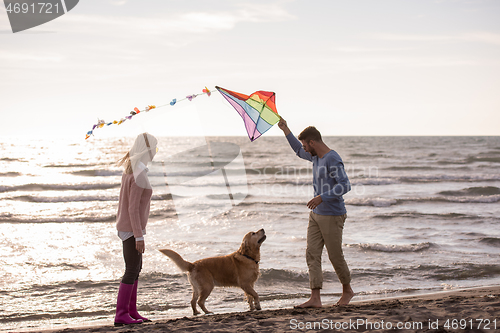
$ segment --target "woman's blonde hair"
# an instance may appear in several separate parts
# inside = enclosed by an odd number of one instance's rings
[[[133,172],[132,165],[131,166],[130,155],[128,151],[124,156],[124,157],[120,159],[117,163],[118,167],[119,166],[125,165],[125,173],[130,174],[134,173]]]

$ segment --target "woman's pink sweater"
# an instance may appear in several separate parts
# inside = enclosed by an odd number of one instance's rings
[[[118,231],[133,232],[135,239],[143,236],[142,230],[145,230],[147,223],[150,210],[150,204],[152,193],[152,189],[149,189],[138,186],[134,178],[134,174],[128,174],[124,173],[122,177],[119,204],[117,216],[117,224],[116,226]],[[145,176],[145,172],[138,177]]]

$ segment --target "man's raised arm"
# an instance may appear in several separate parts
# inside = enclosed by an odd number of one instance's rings
[[[284,133],[291,147],[295,152],[297,156],[303,159],[310,161],[312,161],[312,155],[304,150],[299,140],[292,134],[290,129],[288,128],[287,123],[283,118],[281,118],[278,124],[278,126]]]

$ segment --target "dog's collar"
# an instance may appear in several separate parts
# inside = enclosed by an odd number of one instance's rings
[[[257,264],[260,262],[251,257],[245,254],[240,254],[247,258],[253,261]]]

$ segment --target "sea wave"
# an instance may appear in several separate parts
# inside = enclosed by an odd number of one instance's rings
[[[402,182],[398,179],[392,178],[355,178],[351,180],[351,186],[368,185],[385,185],[398,184]]]
[[[426,265],[385,267],[382,269],[351,269],[351,275],[359,280],[363,278],[366,279],[376,280],[380,278],[383,280],[401,276],[405,276],[412,280],[419,279],[427,279],[439,281],[464,280],[474,280],[493,277],[500,276],[500,266],[493,264],[485,264],[462,262],[458,262],[445,265],[434,265],[430,264]]]
[[[432,166],[393,166],[389,167],[383,168],[383,170],[403,171],[410,170],[435,170],[436,168]]]
[[[244,201],[240,203],[236,206],[241,206],[245,207],[257,205],[275,206],[290,205],[305,205],[305,201]]]
[[[493,156],[489,155],[491,156],[469,156],[465,158],[459,159],[446,159],[438,161],[437,162],[438,164],[443,165],[460,165],[473,164],[479,162],[496,163],[500,163],[500,157],[498,156]]]
[[[44,218],[36,217],[23,216],[8,214],[0,214],[0,223],[56,223],[79,222],[91,223],[108,222],[112,222],[116,221],[116,216],[115,214],[96,216],[74,217],[48,217]]]
[[[89,167],[103,165],[105,164],[89,163],[85,164],[75,163],[70,163],[68,164],[51,164],[45,165],[42,167],[47,168],[78,168]]]
[[[404,244],[400,245],[390,244],[389,245],[376,243],[370,244],[348,244],[345,246],[349,247],[356,248],[360,249],[364,251],[385,252],[419,252],[427,250],[437,246],[435,243],[429,242],[413,244]]]
[[[353,153],[349,155],[350,157],[365,158],[387,158],[391,157],[391,155],[380,153]]]
[[[21,173],[17,172],[7,172],[5,173],[0,173],[0,177],[17,177],[21,175]]]
[[[406,176],[400,177],[397,179],[403,183],[417,183],[440,182],[477,182],[492,181],[496,181],[500,180],[500,174],[485,174],[481,175],[467,174],[459,174],[455,175],[451,174],[447,174],[445,175],[424,175]]]
[[[0,161],[11,162],[26,162],[26,160],[19,158],[21,159],[15,158],[0,158]]]
[[[398,200],[390,198],[351,198],[345,200],[345,204],[347,205],[360,206],[366,206],[383,207],[387,207],[398,204],[399,202]]]
[[[151,166],[148,173],[149,178],[167,178],[167,182],[170,176],[172,179],[185,177],[188,178],[198,178],[210,175],[212,173],[218,170],[211,167],[212,166],[207,166],[204,168],[193,168],[193,165],[189,165],[188,164],[189,168],[178,168],[180,169],[175,171],[169,170],[162,170],[154,169]],[[88,169],[86,170],[81,170],[68,172],[68,173],[76,176],[93,177],[118,177],[122,176],[123,172],[122,170],[104,170]],[[240,175],[245,174],[245,170],[239,169],[227,169],[226,167],[225,171],[227,175],[234,175],[232,174]]]
[[[500,247],[500,238],[494,237],[484,237],[479,240],[479,243],[484,244],[495,247]]]
[[[456,280],[477,279],[497,276],[500,275],[500,266],[491,264],[465,263],[454,263],[447,266],[423,265],[419,265],[415,270],[420,274],[419,275],[441,281],[446,280]]]
[[[404,211],[402,212],[395,212],[384,214],[380,214],[373,216],[373,218],[382,219],[407,218],[419,219],[424,218],[434,218],[438,220],[447,219],[455,220],[468,219],[482,219],[483,217],[476,215],[472,215],[457,213],[446,213],[438,214],[428,213],[424,213],[413,211]]]
[[[456,203],[495,203],[500,201],[500,195],[492,195],[488,196],[481,196],[445,197],[422,197],[390,198],[350,198],[345,200],[345,204],[349,205],[358,206],[363,206],[386,207],[412,202],[427,203],[441,203],[445,202]]]
[[[28,184],[7,186],[0,186],[0,192],[27,191],[41,191],[54,190],[58,191],[73,190],[96,190],[118,188],[122,184],[118,183],[91,183],[69,184],[43,184],[32,183]]]
[[[253,185],[257,186],[261,185],[270,186],[284,186],[288,185],[299,186],[312,186],[312,178],[308,177],[309,178],[293,178],[289,179],[285,178],[276,178],[272,179],[266,178],[257,178],[259,179],[251,178],[248,179],[248,185]]]
[[[471,187],[456,191],[442,191],[437,194],[439,194],[447,196],[486,196],[499,195],[500,193],[500,188],[493,186],[487,186],[483,187]]]
[[[303,168],[281,167],[276,166],[270,167],[265,167],[249,168],[245,168],[246,175],[264,175],[287,176],[291,176],[295,177],[300,176],[305,176],[312,177],[312,168]]]
[[[364,175],[348,175],[352,185],[380,185],[426,183],[453,182],[491,182],[500,180],[500,174],[475,174],[471,172],[455,174],[416,174],[408,173],[396,175],[392,175],[389,173],[374,173],[370,176]],[[294,174],[282,174],[278,175],[274,178],[266,177],[259,179],[255,175],[247,173],[248,177],[249,183],[256,184],[262,183],[269,184],[282,184],[301,185],[312,184],[312,173]]]
[[[115,308],[111,310],[85,311],[76,311],[74,310],[70,312],[60,312],[54,313],[49,311],[42,313],[31,314],[29,313],[20,314],[18,313],[2,316],[2,322],[7,323],[25,322],[34,321],[46,321],[47,319],[51,319],[80,318],[85,318],[103,316],[107,316],[115,312]]]
[[[457,203],[495,203],[499,201],[500,201],[500,195],[492,195],[488,196],[481,196],[477,197],[473,196],[453,197],[443,198],[435,197],[429,198],[423,201],[436,202],[441,202],[441,201]]]
[[[95,202],[114,201],[118,203],[119,197],[115,195],[100,195],[82,196],[84,195],[76,196],[60,196],[52,197],[33,195],[21,195],[23,196],[18,196],[6,198],[6,199],[16,201],[28,202],[39,203],[51,203],[74,202],[86,202],[97,201]],[[151,200],[155,201],[168,200],[172,200],[172,194],[163,194],[161,195],[152,195]],[[176,196],[179,198],[183,198],[183,196]]]
[[[475,156],[470,156],[472,157],[468,157],[466,161],[467,163],[484,162],[500,163],[500,157],[496,156],[479,157]]]
[[[227,200],[229,195],[227,194],[214,194],[210,195],[206,195],[205,197],[209,199],[216,200]],[[236,200],[241,200],[245,199],[247,195],[244,193],[238,192],[234,192],[236,193],[231,193],[232,198]]]
[[[283,269],[260,269],[261,277],[259,278],[259,282],[274,283],[279,283],[283,281],[290,282],[290,283],[297,282],[305,282],[309,281],[309,277],[307,272],[302,272],[294,271]]]
[[[10,200],[27,202],[50,203],[73,202],[101,201],[118,201],[118,196],[112,196],[108,197],[104,196],[77,196],[47,197],[28,195],[24,195],[20,196],[8,198]]]
[[[61,262],[63,263],[51,263],[39,262],[41,263],[36,263],[37,268],[58,268],[64,270],[75,270],[88,269],[89,267],[85,265],[67,263]]]
[[[89,170],[85,170],[73,171],[69,173],[78,176],[100,177],[116,176],[120,176],[124,173],[123,172],[122,170],[103,170],[87,169]]]
[[[82,216],[59,216],[35,217],[24,215],[20,215],[8,213],[0,213],[0,223],[69,223],[73,222],[78,223],[80,222],[87,223],[116,222],[116,214],[105,214]],[[150,211],[149,218],[154,219],[171,218],[177,215],[174,207],[160,207],[162,208]]]

